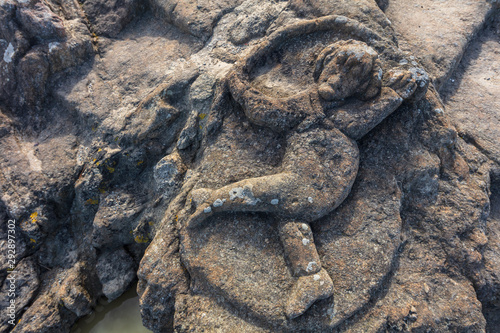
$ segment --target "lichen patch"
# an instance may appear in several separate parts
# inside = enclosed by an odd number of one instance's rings
[[[13,47],[12,43],[9,43],[9,44],[6,50],[5,49],[3,60],[7,63],[8,63],[12,62],[12,58],[15,53],[14,47]]]

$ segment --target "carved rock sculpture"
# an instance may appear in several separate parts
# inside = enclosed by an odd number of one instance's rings
[[[327,271],[323,268],[309,224],[334,211],[349,194],[357,174],[359,163],[359,153],[356,142],[393,112],[406,100],[416,101],[425,95],[429,81],[424,69],[394,64],[388,58],[398,56],[396,49],[379,56],[376,49],[382,38],[359,23],[340,16],[329,16],[310,21],[305,21],[280,29],[248,52],[222,80],[208,117],[204,140],[216,140],[227,117],[232,113],[242,112],[249,123],[259,127],[267,128],[281,139],[285,148],[279,161],[271,174],[241,179],[218,188],[195,187],[186,198],[185,207],[180,211],[168,211],[165,220],[176,220],[181,230],[182,257],[191,276],[197,276],[192,259],[197,251],[191,250],[198,235],[223,213],[266,213],[274,217],[286,260],[294,281],[284,302],[276,305],[288,319],[293,319],[303,314],[314,302],[333,296],[333,282]],[[198,169],[204,169],[204,157],[199,157]]]
[[[337,208],[349,194],[357,173],[359,161],[359,153],[355,142],[343,133],[359,139],[400,106],[404,99],[390,87],[397,86],[396,90],[401,91],[405,99],[410,98],[418,87],[425,92],[428,82],[424,71],[420,69],[393,71],[385,79],[391,86],[382,86],[383,71],[376,51],[362,41],[346,40],[336,42],[321,50],[314,64],[314,70],[305,68],[304,72],[314,77],[306,81],[314,82],[295,94],[295,89],[276,83],[275,91],[266,91],[258,76],[251,81],[250,76],[257,71],[256,67],[267,60],[274,51],[286,52],[287,45],[282,41],[294,38],[299,39],[315,32],[335,28],[342,22],[347,23],[343,17],[325,17],[312,22],[305,22],[285,28],[269,38],[266,45],[258,47],[228,76],[228,85],[232,98],[241,105],[246,116],[254,124],[267,127],[286,136],[286,150],[281,162],[280,173],[254,178],[245,179],[214,190],[198,189],[207,199],[195,206],[196,210],[184,223],[192,229],[214,213],[225,212],[260,212],[271,213],[280,219],[279,233],[290,268],[297,280],[290,297],[285,306],[286,316],[291,319],[301,315],[315,301],[330,297],[333,293],[333,283],[321,264],[308,223],[319,219]],[[297,63],[273,64],[268,73],[277,69],[283,77],[291,81],[300,79],[287,71]],[[349,111],[337,115],[340,105]],[[297,57],[294,53],[283,56]],[[279,94],[287,90],[284,97]],[[213,112],[224,112],[214,108]],[[202,196],[194,192],[193,197]],[[294,52],[309,52],[302,50]]]

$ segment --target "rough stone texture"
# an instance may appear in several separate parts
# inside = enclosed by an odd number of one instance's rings
[[[443,89],[442,94],[447,108],[452,115],[454,123],[460,135],[466,140],[473,144],[491,159],[498,163],[500,162],[500,148],[496,141],[500,134],[500,116],[497,112],[500,108],[500,101],[497,97],[500,92],[500,69],[498,62],[500,55],[500,25],[487,27],[472,43],[465,54],[462,62]]]
[[[96,0],[84,0],[82,6],[92,27],[94,33],[98,36],[116,37],[123,28],[135,17],[143,10],[143,0],[116,0],[112,1]]]
[[[499,283],[500,262],[495,254],[499,247],[499,226],[498,211],[499,189],[498,185],[499,173],[498,166],[500,155],[498,148],[499,128],[499,115],[500,105],[497,97],[500,92],[500,82],[498,78],[500,55],[500,21],[497,16],[493,24],[485,29],[481,33],[471,44],[465,53],[462,62],[450,79],[447,85],[443,87],[442,94],[460,137],[495,163],[490,175],[490,214],[483,230],[472,232],[469,237],[478,241],[483,249],[481,266],[484,269],[471,273],[471,279],[478,294],[478,299],[482,302],[484,314],[487,320],[487,330],[494,332],[499,327],[500,309],[498,294],[494,291]]]
[[[36,121],[36,116],[30,113],[31,109],[41,110],[46,93],[45,89],[49,75],[54,74],[70,67],[81,64],[91,56],[92,50],[91,40],[85,24],[84,15],[76,2],[65,2],[61,5],[56,1],[9,1],[2,1],[0,12],[2,24],[0,28],[0,53],[3,54],[2,69],[0,73],[0,97],[5,105],[10,107],[26,121]]]
[[[500,213],[499,209],[500,199],[500,184],[497,177],[491,185],[491,194],[490,198],[491,212],[487,222],[487,238],[482,234],[476,235],[482,238],[483,242],[487,241],[483,256],[485,263],[486,273],[482,275],[485,277],[480,281],[479,298],[483,305],[483,312],[487,321],[487,329],[493,333],[500,324],[500,320],[498,315],[500,307],[500,300],[497,292],[495,292],[499,284],[498,271],[499,273],[500,262],[497,254],[500,247]]]
[[[99,279],[103,287],[103,292],[110,302],[111,301],[117,298],[129,288],[135,277],[136,268],[132,259],[123,248],[106,252],[100,255],[98,259],[96,268]]]
[[[232,11],[235,7],[243,2],[243,0],[224,0],[220,1],[200,0],[193,1],[171,0],[150,0],[150,3],[155,13],[166,20],[182,30],[206,41],[211,36],[213,28],[217,21],[226,13]]]
[[[384,10],[398,37],[400,47],[403,51],[408,51],[423,64],[432,76],[436,87],[440,88],[449,78],[460,62],[463,54],[471,42],[484,27],[485,23],[491,20],[495,13],[494,9],[496,1],[473,1],[451,0],[444,1],[422,0],[415,1],[407,0],[400,1],[388,1],[388,7]]]
[[[5,279],[0,292],[3,296],[13,292],[17,294],[15,306],[16,317],[19,317],[19,315],[24,308],[28,306],[36,294],[40,285],[38,271],[38,267],[32,257],[28,257],[21,260],[14,271],[10,272],[6,280]],[[7,331],[10,326],[8,322],[12,317],[7,316],[7,308],[12,305],[9,302],[10,298],[3,298],[1,302],[2,309],[2,315],[6,320],[3,321],[0,327],[0,331]]]
[[[499,46],[498,1],[426,1],[267,0],[195,1],[188,0],[112,1],[0,1],[0,219],[16,219],[16,263],[23,276],[19,291],[16,327],[2,324],[0,332],[68,332],[76,319],[91,312],[99,297],[117,298],[137,276],[143,324],[156,332],[401,332],[495,332],[500,323],[500,212],[500,176],[498,80]],[[6,254],[1,252],[1,300],[6,299]],[[6,245],[6,224],[0,224],[0,245]]]

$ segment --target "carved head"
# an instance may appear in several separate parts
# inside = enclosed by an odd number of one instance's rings
[[[314,78],[318,85],[318,93],[324,100],[328,101],[341,100],[353,96],[363,100],[370,99],[376,96],[380,91],[381,86],[382,72],[377,52],[365,43],[360,41],[351,40],[337,42],[325,48],[317,58]]]

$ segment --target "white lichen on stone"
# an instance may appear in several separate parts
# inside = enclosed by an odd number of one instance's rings
[[[224,203],[225,199],[224,201],[220,199],[216,199],[213,204],[213,207],[221,207]]]
[[[243,198],[243,188],[239,187],[238,187],[230,190],[229,194],[230,196],[230,200],[232,201],[238,198]]]
[[[320,275],[319,274],[315,274],[313,277],[314,281],[318,281],[320,279]]]
[[[203,210],[205,214],[206,212],[207,214],[212,212],[212,208],[210,206],[208,207]]]
[[[313,198],[312,197],[308,197],[308,199],[307,199],[309,203],[313,203]]]
[[[379,68],[377,76],[378,80],[381,80],[383,76],[383,72],[381,68],[380,70]]]
[[[5,49],[3,60],[7,63],[8,63],[12,62],[12,58],[15,53],[14,47],[13,47],[12,43],[9,43],[9,44],[6,50]]]
[[[309,262],[306,268],[306,272],[309,272],[314,270],[314,267],[312,266],[317,266],[317,264],[314,260],[313,262]]]
[[[59,46],[59,43],[57,42],[51,42],[50,44],[49,42],[48,49],[49,47],[49,52],[52,52],[55,48]]]
[[[234,188],[229,191],[230,200],[232,201],[238,198],[243,200],[244,203],[250,205],[255,205],[261,201],[260,199],[256,198],[255,197],[252,191],[252,186],[250,185],[245,185],[244,187],[240,187]]]
[[[434,111],[435,113],[440,114],[444,113],[444,110],[440,108],[436,108]]]
[[[336,23],[343,24],[348,22],[348,18],[344,16],[338,16],[335,20]]]
[[[279,201],[278,199],[272,199],[271,202],[272,205],[278,205]]]
[[[310,240],[306,238],[303,238],[302,241],[303,245],[305,245],[305,246],[309,244],[310,242]]]
[[[309,229],[308,225],[304,223],[303,222],[301,226],[304,231],[308,231]]]

